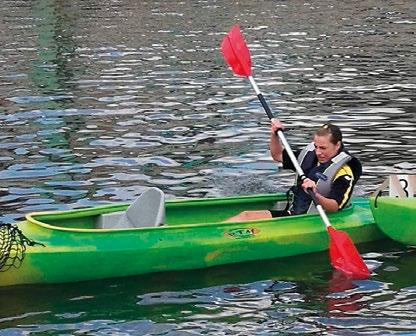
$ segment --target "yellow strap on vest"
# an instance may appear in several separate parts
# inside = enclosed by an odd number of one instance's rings
[[[333,181],[342,176],[348,176],[347,179],[349,179],[349,186],[345,193],[342,201],[339,205],[339,209],[343,207],[348,200],[352,191],[353,184],[354,180],[354,175],[350,167],[346,164],[339,169],[339,170],[335,176]]]

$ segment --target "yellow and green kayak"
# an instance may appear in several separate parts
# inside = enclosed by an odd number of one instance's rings
[[[13,233],[21,240],[20,253],[1,251],[0,261],[9,257],[16,262],[0,270],[0,286],[25,284],[60,283],[128,276],[157,272],[199,269],[220,265],[249,261],[271,259],[323,251],[328,248],[328,234],[318,214],[285,217],[243,222],[223,222],[228,218],[244,210],[270,209],[277,201],[285,201],[285,194],[264,194],[247,196],[177,200],[169,200],[165,202],[165,215],[164,224],[160,226],[137,228],[103,229],[101,224],[103,216],[122,213],[128,208],[128,204],[112,205],[63,211],[33,213],[26,216],[26,220],[16,224],[18,231]],[[370,208],[368,199],[355,198],[350,207],[329,216],[332,226],[348,233],[355,243],[374,241],[385,237],[375,224]],[[1,237],[4,241],[8,239],[3,232]]]
[[[403,244],[416,246],[416,198],[408,198],[386,197],[374,197],[370,198],[372,211],[377,225],[383,231],[385,235],[394,240]]]

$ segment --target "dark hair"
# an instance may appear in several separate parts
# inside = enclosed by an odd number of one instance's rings
[[[315,134],[319,136],[325,136],[330,135],[330,141],[332,144],[336,144],[340,141],[342,145],[342,133],[339,127],[330,123],[327,123],[322,126],[317,130]]]

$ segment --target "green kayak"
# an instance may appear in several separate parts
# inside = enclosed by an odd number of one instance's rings
[[[224,223],[226,219],[244,210],[270,209],[277,201],[285,201],[285,194],[265,194],[233,197],[175,200],[168,200],[162,205],[165,211],[163,225],[159,226],[135,228],[103,228],[103,217],[120,216],[127,212],[128,205],[110,205],[69,211],[33,213],[26,216],[27,220],[17,223],[18,233],[13,233],[24,242],[25,251],[20,246],[21,255],[14,258],[17,262],[0,270],[0,286],[23,284],[58,283],[100,279],[158,272],[207,268],[211,266],[284,257],[323,251],[328,248],[328,235],[319,215],[302,215],[253,221]],[[355,243],[369,242],[385,237],[375,224],[370,208],[368,199],[355,198],[350,207],[328,216],[332,225],[348,233]],[[0,260],[7,259],[3,250]],[[3,241],[7,238],[2,232]]]
[[[409,245],[416,245],[416,198],[379,197],[371,197],[371,208],[377,225],[385,234],[385,235],[398,242]]]

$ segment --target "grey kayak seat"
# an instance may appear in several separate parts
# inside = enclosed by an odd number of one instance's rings
[[[155,187],[151,187],[143,192],[127,209],[125,212],[101,215],[96,226],[103,229],[115,229],[134,228],[153,227],[163,225],[165,218],[165,199],[163,191]]]

